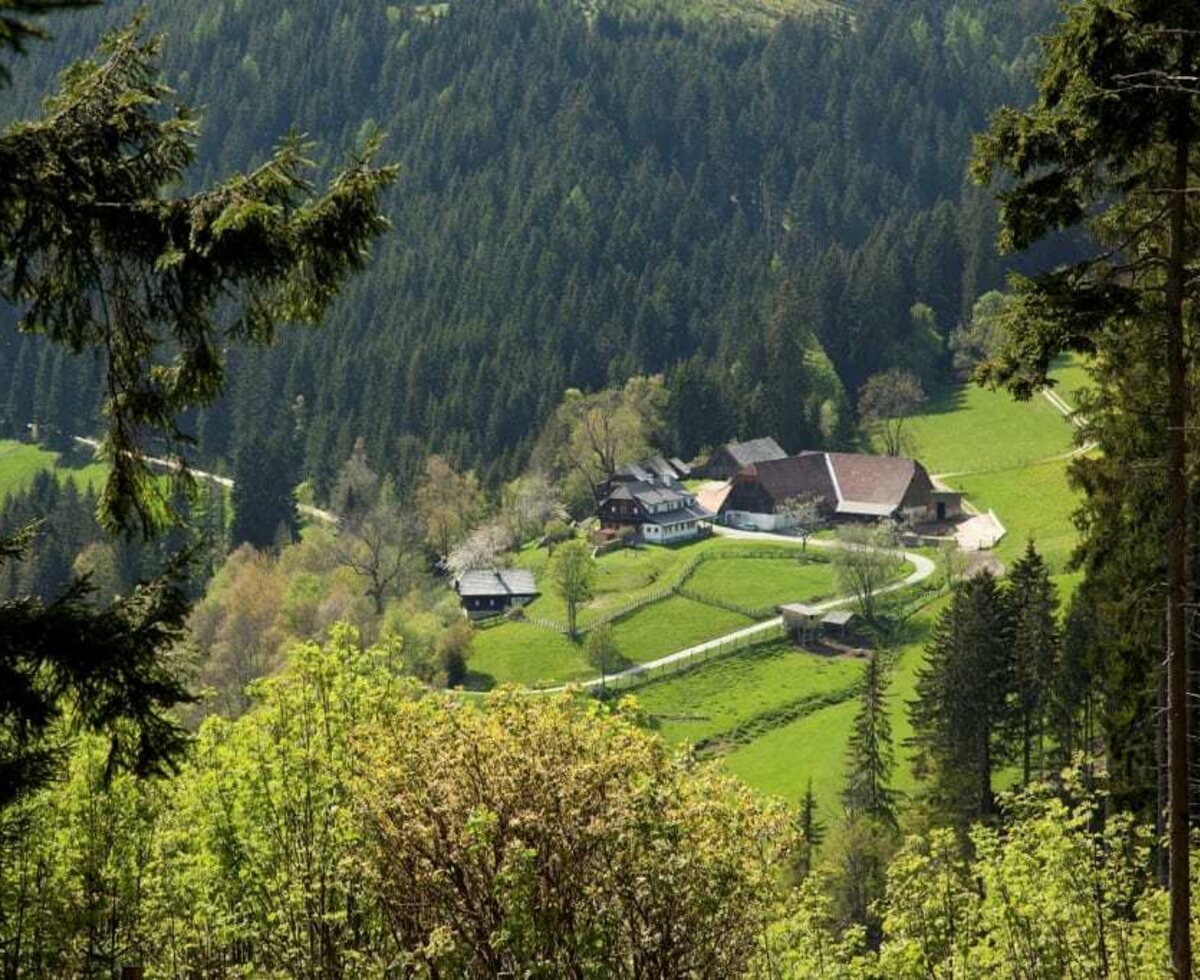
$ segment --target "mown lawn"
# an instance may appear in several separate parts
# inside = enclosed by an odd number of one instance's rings
[[[658,658],[751,625],[753,621],[741,615],[679,596],[673,597],[654,603],[612,624],[613,635],[623,657],[631,663],[640,663]]]
[[[474,677],[470,686],[482,688],[511,683],[533,686],[544,686],[581,680],[597,676],[586,660],[583,644],[572,643],[565,635],[526,623],[514,622],[475,632],[469,668]],[[673,597],[652,604],[613,624],[612,629],[622,656],[629,664],[640,663],[660,657],[753,624],[749,618],[685,598]]]
[[[723,756],[725,767],[753,788],[794,802],[801,798],[810,779],[821,812],[828,821],[834,819],[841,813],[839,800],[851,727],[858,708],[858,700],[853,699],[818,711],[772,730],[758,739]]]
[[[746,558],[711,560],[700,565],[687,584],[688,588],[707,597],[721,599],[752,609],[792,602],[809,602],[834,596],[837,589],[833,564],[823,555],[810,554],[809,560],[803,562],[784,559],[760,559]]]
[[[994,551],[1004,563],[1010,563],[1024,551],[1028,539],[1032,536],[1037,547],[1055,572],[1063,572],[1079,535],[1070,518],[1080,502],[1078,496],[1068,485],[1066,475],[1068,460],[1054,461],[994,472],[953,478],[947,483],[966,493],[973,504],[982,511],[992,508],[1009,532]]]
[[[596,674],[588,664],[581,645],[574,644],[564,635],[527,624],[513,622],[475,632],[469,664],[470,686],[482,689],[509,683],[533,686],[555,682],[562,683],[590,678]]]
[[[598,559],[593,599],[580,610],[579,621],[583,627],[597,619],[645,596],[663,591],[673,585],[686,565],[700,554],[725,551],[747,552],[774,551],[789,546],[787,542],[779,543],[743,541],[714,537],[705,540],[676,546],[646,546],[635,549],[623,549],[603,555]],[[549,554],[545,549],[527,546],[517,556],[515,564],[535,571],[542,595],[526,608],[529,616],[566,623],[566,605],[555,592],[548,575]]]
[[[80,466],[60,465],[60,455],[37,446],[12,440],[0,440],[0,501],[9,494],[22,492],[29,487],[38,473],[45,471],[57,471],[61,477],[71,476],[82,489],[91,484],[99,486],[107,476],[107,470],[104,465],[97,463]]]
[[[681,674],[641,686],[632,692],[664,737],[671,742],[692,742],[727,733],[741,724],[805,698],[833,693],[853,687],[861,676],[863,661],[849,659],[822,657],[798,651],[790,642],[775,640],[753,647]]]

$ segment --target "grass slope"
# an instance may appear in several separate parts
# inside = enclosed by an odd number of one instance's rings
[[[736,613],[679,596],[672,597],[648,606],[613,624],[612,631],[622,656],[631,663],[641,663],[658,658],[751,625],[753,621]]]
[[[944,392],[931,399],[927,412],[910,420],[909,427],[914,455],[933,473],[954,473],[987,471],[1021,465],[1067,453],[1073,448],[1073,428],[1047,399],[1039,395],[1027,402],[1016,402],[1009,394],[969,385]]]
[[[584,656],[582,647],[573,643],[564,635],[527,624],[513,622],[477,632],[472,643],[469,686],[480,690],[507,683],[535,686],[586,679],[594,675]]]
[[[764,792],[793,801],[800,800],[810,779],[820,809],[827,820],[841,812],[838,803],[850,730],[858,707],[856,698],[820,710],[775,729],[724,756],[724,766],[752,787]]]
[[[602,615],[610,613],[648,595],[659,593],[673,585],[689,562],[702,554],[777,552],[788,543],[766,543],[714,537],[703,541],[673,546],[647,546],[635,549],[623,549],[601,556],[598,560],[593,592],[595,597],[580,610],[580,625],[586,626]],[[530,617],[566,622],[566,604],[555,594],[548,577],[549,553],[530,544],[518,554],[515,565],[533,570],[544,593],[526,608]],[[796,588],[803,588],[809,574],[796,562]],[[721,580],[729,579],[718,570],[711,572]],[[706,563],[699,568],[697,575],[709,567]],[[790,566],[789,562],[779,561],[780,566]],[[800,554],[799,544],[791,546]],[[747,604],[756,606],[763,604],[755,601]]]
[[[862,673],[863,661],[817,656],[801,652],[785,641],[772,641],[709,663],[688,672],[644,685],[634,692],[639,703],[668,742],[694,742],[723,735],[767,713],[783,708],[802,699],[845,691],[855,687]]]
[[[1009,563],[1024,551],[1027,539],[1031,536],[1054,572],[1063,572],[1079,536],[1071,518],[1079,502],[1078,494],[1069,487],[1066,475],[1068,460],[1057,460],[998,471],[952,478],[947,482],[966,493],[973,504],[981,510],[993,509],[1009,531],[994,551],[1003,562]]]
[[[107,476],[107,469],[103,464],[95,463],[82,466],[67,465],[60,462],[60,455],[35,445],[9,440],[0,440],[0,498],[23,491],[29,487],[39,472],[55,471],[62,477],[71,476],[82,489],[90,484],[98,488]]]

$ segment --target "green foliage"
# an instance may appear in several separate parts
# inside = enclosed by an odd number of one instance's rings
[[[548,568],[551,584],[566,605],[569,635],[574,639],[578,634],[578,607],[592,598],[596,562],[587,543],[580,540],[573,540],[564,543],[556,549]]]
[[[414,967],[449,975],[489,977],[507,973],[631,977],[653,969],[673,975],[737,976],[752,952],[766,916],[771,888],[769,862],[787,842],[784,815],[727,780],[697,771],[626,720],[552,701],[511,694],[491,697],[484,710],[451,709],[429,700],[404,706],[365,738],[368,812],[375,830],[374,854],[391,924]]]
[[[974,859],[964,860],[960,845],[950,831],[933,831],[927,839],[911,839],[889,870],[887,910],[884,925],[888,936],[879,955],[880,974],[898,979],[936,976],[1047,977],[1096,976],[1130,978],[1165,975],[1168,963],[1163,925],[1165,895],[1151,884],[1148,872],[1149,834],[1126,817],[1116,815],[1101,824],[1097,819],[1099,799],[1071,781],[1072,802],[1064,802],[1041,787],[1009,802],[1009,821],[1004,831],[978,826],[972,833]]]
[[[0,601],[0,811],[53,779],[66,754],[71,730],[105,735],[108,743],[107,773],[127,769],[144,776],[170,770],[187,737],[167,710],[190,697],[166,657],[183,638],[187,603],[176,571],[98,609],[89,604],[87,584],[79,582],[49,603],[28,596]],[[29,544],[29,535],[0,538],[0,566],[20,560]]]
[[[787,815],[733,782],[697,768],[626,719],[571,700],[501,695],[481,705],[427,696],[386,669],[394,653],[386,647],[364,649],[351,629],[338,629],[328,644],[296,647],[280,675],[254,686],[255,707],[237,721],[206,720],[183,772],[169,784],[104,778],[104,747],[89,738],[78,747],[68,779],[0,815],[0,963],[13,975],[105,975],[134,960],[150,974],[383,977],[402,964],[421,975],[492,976],[507,970],[554,975],[576,963],[586,976],[637,976],[648,958],[701,976],[739,975],[774,907],[773,861],[790,845]]]
[[[145,41],[136,25],[105,40],[100,61],[81,61],[63,75],[62,91],[49,102],[41,119],[12,126],[0,139],[0,262],[0,289],[22,309],[21,329],[42,333],[71,351],[96,350],[105,355],[107,433],[102,452],[111,469],[101,505],[111,527],[127,529],[138,520],[147,531],[163,525],[165,500],[138,454],[149,431],[179,441],[178,414],[215,399],[224,381],[224,344],[228,338],[266,344],[282,322],[319,323],[345,276],[363,266],[366,246],[387,224],[378,211],[378,198],[396,171],[371,168],[366,158],[352,162],[320,197],[310,196],[308,145],[290,136],[260,168],[188,197],[167,191],[180,183],[194,158],[194,118],[158,79],[161,41]],[[233,294],[239,298],[229,321],[217,325],[217,302]]]

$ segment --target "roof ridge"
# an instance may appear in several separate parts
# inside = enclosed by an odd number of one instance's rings
[[[844,500],[844,495],[829,452],[823,453],[825,463],[834,488],[839,506]]]

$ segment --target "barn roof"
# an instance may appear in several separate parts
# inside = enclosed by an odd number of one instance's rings
[[[734,442],[726,444],[724,448],[739,466],[743,467],[770,460],[778,460],[786,458],[787,454],[772,437],[763,437],[741,442]]]
[[[838,499],[836,488],[823,453],[807,453],[794,457],[766,460],[746,468],[744,476],[758,481],[777,504],[789,499],[810,494],[824,499],[832,503]]]
[[[538,594],[533,572],[525,569],[488,569],[465,572],[458,580],[455,587],[462,597],[485,597],[530,596]]]
[[[838,513],[867,516],[887,516],[899,509],[916,474],[918,465],[913,460],[887,456],[839,453],[825,453],[832,479],[837,489]]]
[[[785,604],[780,607],[781,612],[808,618],[815,618],[822,615],[821,610],[814,606],[801,603]]]
[[[791,498],[809,495],[826,500],[839,514],[868,517],[887,517],[900,509],[916,477],[924,472],[919,463],[909,459],[861,454],[805,452],[797,456],[758,463],[744,469],[741,478],[756,480],[777,504]]]

